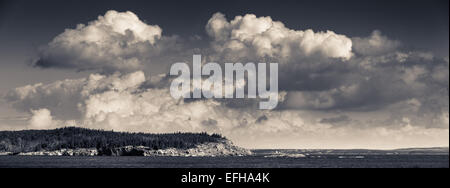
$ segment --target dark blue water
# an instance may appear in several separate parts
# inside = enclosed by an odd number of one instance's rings
[[[92,157],[49,156],[0,156],[0,167],[7,168],[68,168],[66,167],[75,168],[449,168],[449,155],[374,155],[360,156],[348,155],[344,156],[340,155],[326,155],[324,156],[309,156],[300,158],[284,157],[268,157],[260,156],[238,157],[200,157],[196,158],[190,157],[104,157],[100,156]]]

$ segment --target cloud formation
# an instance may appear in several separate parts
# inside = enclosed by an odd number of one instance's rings
[[[397,49],[401,44],[399,41],[391,40],[381,34],[381,32],[375,29],[369,37],[364,38],[356,37],[352,38],[353,44],[353,49],[357,54],[364,55],[378,55],[393,51]]]
[[[315,32],[311,30],[293,30],[285,27],[284,23],[277,21],[273,21],[271,17],[257,17],[253,14],[247,14],[243,16],[236,16],[232,21],[227,21],[225,15],[216,12],[208,22],[206,29],[208,34],[214,39],[213,44],[213,48],[216,52],[232,59],[231,57],[248,58],[254,58],[253,61],[266,57],[281,60],[280,63],[294,61],[298,58],[302,57],[317,56],[328,58],[335,58],[350,59],[352,56],[352,40],[344,35],[337,34],[333,31],[319,32]]]
[[[125,12],[109,11],[103,16],[99,16],[97,20],[90,22],[86,25],[80,24],[74,29],[67,29],[62,33],[56,37],[47,45],[41,48],[39,60],[34,65],[40,67],[70,68],[78,70],[97,70],[110,72],[118,70],[127,71],[140,69],[144,63],[150,62],[149,55],[145,55],[159,47],[157,43],[162,39],[162,29],[156,25],[149,25],[141,21],[136,14],[129,11]]]
[[[276,142],[270,147],[324,147],[328,143],[330,148],[337,143],[350,145],[350,141],[362,142],[359,136],[363,135],[375,138],[394,141],[387,136],[397,135],[397,146],[405,146],[412,143],[419,144],[425,144],[418,142],[411,142],[412,136],[429,132],[421,138],[435,136],[445,137],[445,129],[438,127],[425,127],[415,122],[415,115],[405,110],[419,108],[412,112],[417,113],[421,105],[416,99],[407,103],[412,107],[396,106],[391,107],[393,111],[399,113],[391,117],[386,115],[382,118],[367,113],[368,117],[362,118],[351,114],[347,114],[337,117],[331,117],[319,118],[323,116],[333,116],[332,112],[321,114],[300,110],[262,111],[237,108],[230,108],[213,99],[192,101],[176,100],[171,97],[167,88],[142,88],[146,81],[144,73],[140,71],[133,73],[108,75],[93,74],[86,79],[59,81],[65,83],[61,84],[52,83],[47,85],[41,84],[19,88],[9,94],[9,99],[17,99],[11,103],[20,103],[25,107],[27,102],[34,104],[35,110],[31,108],[30,128],[34,129],[51,128],[74,125],[91,128],[135,132],[140,131],[158,133],[183,131],[190,132],[208,131],[222,133],[243,146],[263,148],[268,146],[268,141]],[[80,99],[76,105],[65,103],[56,104],[52,106],[45,100],[52,96],[57,96],[58,94],[76,96]],[[82,116],[78,119],[66,119],[65,115],[56,112],[71,108]],[[435,123],[445,124],[449,116],[441,113]],[[60,92],[74,87],[75,82],[79,89],[70,90],[70,94]],[[324,137],[339,139],[341,141],[322,141]],[[60,85],[59,89],[47,89],[54,85]],[[376,147],[367,143],[367,145],[361,144],[361,147]],[[409,132],[401,132],[405,128]],[[358,124],[363,123],[367,128]],[[385,142],[376,146],[381,147]],[[343,140],[348,136],[349,140]],[[351,119],[355,117],[361,119]],[[399,110],[403,109],[404,113]]]
[[[42,108],[44,109],[32,110],[31,111],[32,115],[30,120],[29,121],[29,126],[28,128],[36,130],[47,129],[51,129],[60,126],[58,122],[54,121],[50,111],[48,109]]]
[[[196,45],[178,43],[183,39],[163,36],[161,28],[141,22],[134,13],[109,11],[104,15],[86,25],[80,25],[75,29],[69,29],[56,37],[46,46],[41,49],[40,58],[34,66],[97,71],[86,78],[56,81],[48,84],[41,83],[20,87],[12,90],[3,98],[17,110],[29,114],[25,128],[39,129],[73,125],[90,128],[113,129],[118,131],[171,132],[185,131],[190,132],[204,131],[222,133],[240,145],[252,148],[374,148],[448,145],[449,89],[449,60],[436,57],[429,52],[401,50],[401,42],[389,38],[376,31],[365,37],[350,37],[330,31],[295,30],[286,28],[282,22],[274,21],[269,17],[257,17],[252,14],[237,16],[229,22],[222,13],[215,13],[206,25],[206,31],[212,40],[210,46],[202,49],[192,49]],[[171,79],[163,67],[175,62],[192,61],[193,52],[204,53],[204,62],[280,62],[280,104],[277,109],[268,111],[257,110],[256,99],[219,99],[175,100],[170,95],[169,88]]]

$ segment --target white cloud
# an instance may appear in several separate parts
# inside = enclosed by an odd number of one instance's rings
[[[42,108],[44,109],[32,110],[31,109],[32,116],[29,122],[29,128],[32,129],[47,129],[54,128],[54,124],[57,122],[54,122],[52,115],[51,117],[51,113],[48,109]]]
[[[67,29],[62,33],[53,39],[48,45],[43,47],[40,52],[40,59],[34,64],[37,66],[46,67],[69,68],[80,70],[97,70],[109,72],[113,72],[117,70],[125,71],[136,70],[140,69],[144,63],[150,61],[150,51],[156,51],[158,41],[162,36],[162,29],[156,25],[149,25],[143,22],[132,12],[125,12],[109,11],[103,16],[99,16],[97,20],[90,22],[86,25],[80,24],[74,29]]]
[[[335,58],[348,59],[352,57],[352,41],[346,36],[337,34],[332,31],[320,32],[315,32],[311,30],[293,30],[285,27],[283,23],[278,21],[274,21],[269,17],[257,17],[251,13],[244,16],[236,16],[232,21],[227,21],[224,14],[216,13],[208,22],[206,29],[208,34],[214,39],[213,46],[216,52],[232,59],[241,58],[254,58],[258,59],[267,57],[282,60],[280,63],[294,61],[298,58],[318,55],[327,58]]]
[[[90,97],[90,96],[108,91],[113,91],[122,92],[126,90],[136,90],[145,81],[145,77],[142,71],[136,72],[124,75],[117,73],[111,75],[91,74],[88,78],[84,78],[72,80],[68,79],[48,84],[44,84],[40,83],[21,87],[12,90],[5,95],[5,100],[9,102],[15,108],[23,112],[27,112],[31,109],[35,109],[46,108],[53,112],[53,115],[63,120],[77,119],[81,117],[83,112],[78,109],[84,104],[82,102]]]
[[[10,99],[16,99],[12,103],[22,103],[21,107],[32,104],[29,108],[31,115],[28,128],[36,129],[53,128],[74,125],[82,127],[121,131],[162,133],[173,132],[198,132],[205,131],[223,134],[242,146],[262,148],[266,147],[285,148],[316,148],[361,146],[359,147],[406,146],[413,143],[419,146],[431,146],[431,143],[445,145],[446,137],[442,136],[442,132],[448,131],[448,127],[435,128],[429,129],[419,123],[428,123],[423,121],[407,124],[413,128],[402,130],[405,125],[403,120],[389,119],[381,122],[379,117],[369,117],[353,121],[356,116],[346,114],[349,124],[337,127],[320,120],[323,115],[313,111],[295,110],[279,110],[272,111],[250,110],[243,108],[230,108],[216,100],[200,100],[188,102],[172,99],[168,88],[141,88],[146,80],[143,72],[139,71],[134,73],[106,75],[93,74],[86,79],[60,81],[46,85],[40,84],[33,86],[26,86],[10,93]],[[416,110],[402,112],[397,109],[405,109],[404,105],[391,108],[398,114],[393,117],[406,117],[414,120],[414,113],[420,113],[421,103],[415,99],[404,104]],[[65,103],[54,106],[49,106],[48,100],[50,96],[61,99],[68,98],[64,95],[77,96],[78,100],[69,104]],[[76,119],[66,119],[60,114],[53,112],[64,111],[77,111],[81,116]],[[441,136],[422,143],[410,141],[415,136],[420,136],[421,141],[433,136]],[[448,119],[448,112],[436,117],[436,121]],[[368,127],[360,127],[361,121],[375,121]],[[386,122],[396,123],[398,126],[385,126]],[[396,142],[389,146],[389,141]],[[352,93],[349,87],[346,92]],[[378,143],[379,138],[384,142]]]
[[[385,36],[382,35],[380,31],[376,30],[367,38],[362,38],[358,37],[352,38],[353,44],[353,50],[357,53],[363,55],[379,55],[385,53],[391,52],[396,50],[401,44],[399,41],[391,40]]]

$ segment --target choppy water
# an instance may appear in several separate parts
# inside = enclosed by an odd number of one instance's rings
[[[355,151],[354,150],[345,152],[345,150],[336,151],[316,150],[305,155],[293,155],[297,157],[287,156],[283,154],[301,153],[300,152],[290,151],[261,150],[255,152],[256,156],[236,157],[133,157],[105,157],[101,156],[91,157],[45,156],[0,156],[0,167],[13,168],[19,167],[32,168],[39,168],[43,167],[48,168],[64,168],[68,167],[83,168],[449,168],[449,157],[448,153],[416,154],[398,154]]]

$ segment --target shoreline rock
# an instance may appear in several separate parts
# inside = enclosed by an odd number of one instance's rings
[[[11,152],[0,152],[0,156],[6,156],[14,154]]]
[[[53,151],[45,151],[29,152],[19,153],[16,155],[25,156],[137,156],[156,157],[160,156],[173,157],[216,157],[239,156],[247,156],[252,155],[251,151],[234,145],[231,141],[227,140],[222,141],[200,144],[193,148],[187,149],[182,149],[170,148],[166,149],[154,150],[148,147],[140,146],[127,146],[115,148],[106,148],[102,149],[90,148],[64,149]],[[10,152],[4,155],[12,155]]]
[[[96,148],[79,148],[77,149],[64,149],[53,151],[45,151],[29,152],[25,152],[19,153],[16,155],[23,156],[97,156],[98,154],[98,152]]]
[[[172,148],[161,150],[149,150],[143,155],[148,156],[170,156],[193,157],[215,157],[238,156],[247,156],[252,155],[252,151],[239,147],[235,146],[231,141],[221,141],[223,142],[201,144],[194,148],[188,149],[176,149]]]

